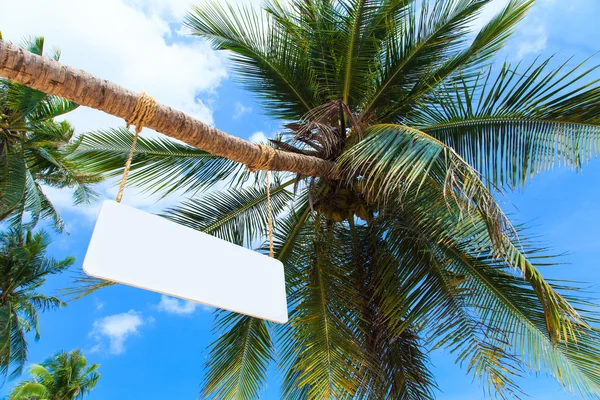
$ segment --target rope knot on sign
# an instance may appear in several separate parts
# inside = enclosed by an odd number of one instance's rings
[[[271,163],[275,155],[275,150],[270,146],[259,144],[257,144],[260,150],[260,155],[257,161],[253,165],[248,164],[247,169],[251,172],[255,172],[260,170],[264,170],[268,172],[270,169]]]
[[[157,102],[153,98],[142,92],[138,98],[134,107],[134,109],[130,117],[126,121],[128,129],[131,125],[135,125],[135,133],[132,144],[125,166],[118,193],[116,197],[116,202],[121,202],[131,164],[133,153],[134,152],[138,137],[144,126],[146,124],[153,118],[156,113],[158,107]]]
[[[266,187],[267,209],[268,232],[269,244],[269,255],[272,259],[274,257],[273,238],[273,224],[271,204],[269,174],[271,163],[275,155],[275,150],[270,146],[259,144],[258,145],[261,152],[257,161],[251,165],[247,165],[248,170],[251,172],[255,172],[261,170],[266,170]]]

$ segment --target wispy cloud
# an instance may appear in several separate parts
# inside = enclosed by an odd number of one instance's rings
[[[528,55],[534,54],[538,54],[545,49],[547,45],[548,37],[545,27],[542,25],[537,25],[539,26],[529,28],[525,30],[521,38],[520,38],[517,50],[517,57],[520,59]]]
[[[170,314],[183,315],[189,315],[193,314],[196,310],[198,304],[190,301],[186,301],[163,295],[162,295],[159,303],[157,306],[157,310],[165,312]]]
[[[253,133],[249,138],[250,141],[254,143],[263,143],[267,142],[267,137],[264,132],[260,131]]]
[[[235,120],[239,119],[252,111],[251,107],[244,106],[241,102],[237,101],[236,101],[234,105],[234,113],[232,117]]]
[[[104,303],[97,298],[94,298],[94,300],[96,311],[101,311],[103,309],[104,305]]]
[[[93,322],[93,329],[90,335],[96,339],[97,343],[92,349],[93,352],[98,352],[105,348],[106,341],[108,341],[108,349],[109,353],[116,355],[122,354],[125,350],[125,341],[131,336],[139,333],[139,328],[148,322],[143,319],[141,313],[134,310],[127,311],[129,312],[106,316]]]
[[[197,309],[201,309],[207,311],[213,310],[213,308],[208,306],[193,302],[184,300],[182,300],[164,295],[162,295],[160,301],[156,307],[157,310],[171,314],[183,316],[190,315],[196,312]]]

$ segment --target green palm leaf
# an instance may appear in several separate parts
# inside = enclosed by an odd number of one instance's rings
[[[34,121],[43,121],[52,119],[63,115],[75,110],[78,106],[77,104],[66,99],[55,96],[47,96],[27,115]]]
[[[48,392],[44,385],[37,382],[24,381],[18,385],[14,388],[12,394],[7,398],[10,400],[27,400],[33,398],[43,400],[47,399],[48,395]]]
[[[449,214],[447,205],[440,200],[435,207],[423,199],[428,188],[422,188],[422,194],[398,208],[397,217],[386,222],[390,227],[387,237],[401,245],[405,242],[408,249],[416,253],[407,266],[411,271],[399,273],[404,282],[417,282],[404,290],[410,294],[406,297],[396,296],[384,309],[385,314],[396,320],[409,309],[408,321],[422,320],[424,311],[428,325],[439,327],[431,332],[438,346],[448,347],[457,353],[458,361],[468,361],[469,369],[480,379],[485,379],[487,390],[508,397],[520,392],[514,380],[525,367],[535,370],[545,369],[567,388],[591,395],[598,392],[598,376],[590,370],[589,364],[599,357],[600,349],[592,344],[596,339],[597,331],[585,322],[597,324],[597,317],[587,309],[589,304],[576,308],[571,304],[573,297],[570,290],[557,288],[543,279],[536,268],[553,262],[521,238],[518,245],[505,246],[506,251],[500,254],[494,250],[484,222],[476,217],[460,221],[459,210]],[[400,324],[395,329],[405,330],[406,324]],[[519,277],[522,267],[525,279]],[[420,258],[426,264],[416,264]],[[411,304],[424,304],[412,308]],[[416,265],[423,265],[420,272]],[[431,285],[423,286],[430,279]],[[561,296],[560,289],[568,296]],[[429,196],[437,197],[434,191]]]
[[[362,107],[362,118],[368,119],[372,118],[372,113],[376,111],[384,122],[393,122],[400,115],[406,114],[419,98],[424,99],[431,90],[457,71],[481,65],[500,49],[512,32],[515,26],[523,17],[534,2],[527,0],[512,0],[501,13],[481,29],[469,47],[464,47],[464,36],[484,5],[488,4],[488,0],[454,1],[439,2],[422,1],[420,6],[415,1],[404,25],[404,30],[392,31],[388,50],[389,56],[381,67],[375,90]],[[422,8],[417,12],[416,7]]]
[[[233,243],[242,244],[249,244],[266,232],[267,220],[267,197],[264,185],[256,185],[246,188],[232,188],[226,191],[209,193],[198,199],[192,199],[176,207],[166,210],[165,217],[175,222],[210,234]],[[275,218],[283,210],[287,202],[291,200],[293,195],[287,188],[293,184],[294,180],[283,183],[273,182],[270,188],[272,213]]]
[[[274,348],[268,329],[268,323],[258,319],[227,312],[220,312],[216,321],[217,329],[222,334],[210,345],[210,356],[206,366],[208,370],[204,380],[203,391],[204,395],[216,399],[254,399],[258,398],[266,382],[268,365],[274,360]],[[301,215],[297,215],[293,212],[277,224],[274,236],[275,257],[286,264],[286,275],[296,253],[301,251],[301,246],[306,233],[306,220],[310,211],[305,200]]]
[[[415,126],[452,147],[496,186],[522,187],[533,175],[557,165],[567,165],[577,168],[597,154],[600,140],[600,120],[598,116],[598,105],[600,101],[600,90],[594,85],[599,81],[588,78],[598,67],[586,68],[584,63],[567,70],[567,62],[556,69],[549,69],[552,58],[539,63],[535,63],[523,69],[506,64],[498,71],[491,69],[474,79],[462,79],[443,88],[435,102],[424,107],[415,114],[411,122]]]
[[[284,344],[281,349],[282,365],[285,373],[283,397],[291,399],[330,399],[351,397],[356,391],[358,386],[358,367],[363,359],[356,333],[352,331],[346,319],[356,303],[356,294],[351,287],[344,285],[344,276],[348,267],[347,261],[348,250],[331,230],[324,230],[325,240],[314,240],[307,252],[309,260],[308,268],[297,272],[298,276],[291,280],[295,287],[290,288],[290,304],[296,305],[290,314],[289,326],[282,328],[281,339]]]
[[[462,50],[452,57],[448,58],[439,68],[426,73],[414,87],[410,96],[406,99],[406,103],[418,103],[419,98],[427,102],[433,96],[436,88],[441,84],[454,81],[459,76],[465,74],[469,76],[476,74],[477,69],[483,68],[489,61],[492,56],[505,45],[507,40],[512,34],[516,26],[524,17],[528,11],[534,4],[534,0],[510,0],[506,7],[481,29],[469,47]],[[405,116],[399,113],[400,109],[394,108],[396,114],[390,113],[395,119],[401,119]]]
[[[26,182],[26,173],[25,164],[23,158],[13,154],[7,153],[2,163],[4,164],[0,176],[0,220],[2,220],[14,211],[22,200],[25,194]]]
[[[468,214],[473,209],[486,220],[490,235],[500,248],[502,244],[502,235],[513,231],[512,225],[486,186],[481,180],[477,171],[464,161],[454,150],[423,132],[405,125],[373,125],[367,131],[368,137],[347,150],[339,160],[341,169],[351,179],[359,175],[363,179],[370,196],[378,199],[403,198],[406,193],[416,193],[410,190],[428,180],[434,181],[444,189],[439,192],[446,200],[460,206],[463,212]]]
[[[207,39],[217,49],[231,51],[236,62],[234,66],[239,78],[246,88],[264,99],[267,110],[278,116],[293,119],[299,118],[314,106],[317,95],[314,83],[314,76],[306,59],[301,55],[305,52],[292,39],[290,33],[279,28],[267,13],[260,13],[248,6],[235,7],[215,2],[201,6],[195,6],[184,22],[192,31],[194,35]]]
[[[361,357],[367,361],[361,363],[359,374],[360,385],[354,399],[385,398],[420,399],[433,399],[436,386],[431,370],[424,338],[419,336],[417,327],[409,316],[410,307],[418,308],[418,301],[412,301],[415,290],[421,292],[430,289],[425,285],[416,285],[412,276],[420,275],[417,280],[422,283],[426,276],[421,274],[424,270],[413,258],[409,264],[402,261],[412,251],[419,254],[419,248],[413,243],[407,243],[407,250],[395,253],[389,242],[380,235],[377,217],[367,226],[360,224],[349,224],[346,240],[351,243],[350,251],[353,268],[348,285],[352,285],[359,294],[359,307],[354,310],[357,328],[358,337],[362,351]],[[396,329],[399,324],[404,325],[403,329]],[[399,264],[404,271],[398,273]],[[435,295],[440,296],[439,290]]]
[[[273,357],[273,351],[271,339],[268,330],[267,322],[259,319],[228,312],[222,312],[217,319],[216,326],[217,331],[225,330],[216,341],[210,345],[210,357],[207,363],[208,372],[204,380],[203,391],[204,396],[215,399],[249,400],[258,398],[267,378],[267,369]]]
[[[141,187],[152,193],[161,193],[165,196],[174,191],[181,190],[185,193],[194,193],[207,188],[218,182],[226,179],[242,170],[243,166],[234,162],[172,140],[161,137],[157,138],[139,137],[133,155],[128,181],[129,184]],[[122,128],[98,132],[84,135],[73,154],[73,161],[84,164],[81,169],[88,174],[115,177],[121,175],[133,141],[133,135],[129,130]]]

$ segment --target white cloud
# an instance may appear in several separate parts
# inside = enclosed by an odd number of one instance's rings
[[[254,143],[263,143],[267,141],[267,137],[264,132],[260,131],[254,133],[249,137],[249,141],[253,142]]]
[[[129,312],[107,316],[93,322],[93,329],[90,335],[94,337],[98,343],[92,349],[96,352],[102,350],[104,347],[105,340],[108,340],[108,349],[110,353],[115,355],[122,354],[125,350],[125,342],[128,337],[139,333],[139,328],[146,323],[142,317],[141,313],[134,310],[127,311]]]
[[[143,1],[139,0],[105,0],[100,3],[90,0],[58,0],[50,2],[43,0],[24,0],[5,3],[0,18],[0,26],[6,39],[18,42],[23,37],[35,35],[45,36],[47,49],[56,46],[62,50],[61,61],[112,81],[132,90],[145,91],[159,101],[192,115],[208,123],[212,123],[212,112],[207,105],[212,94],[226,74],[222,58],[200,39],[182,38],[178,36],[181,18],[188,6],[189,1],[179,0],[175,2],[164,0]],[[80,109],[69,115],[69,120],[74,123],[78,131],[84,131],[122,124],[118,119],[90,109]]]
[[[547,23],[548,12],[555,11],[556,0],[538,0],[525,18],[523,22],[519,24],[516,34],[513,39],[515,45],[511,45],[512,55],[517,61],[529,55],[536,55],[546,49],[548,40]],[[494,0],[483,8],[481,16],[474,21],[473,28],[479,29],[501,11],[509,2],[509,0]],[[570,9],[573,5],[562,6],[566,10]]]
[[[540,0],[535,5],[532,10],[527,16],[521,25],[514,40],[514,50],[513,57],[519,61],[523,58],[530,55],[539,55],[542,51],[546,49],[548,41],[548,27],[550,12],[555,8],[554,4],[554,0]]]
[[[170,314],[181,315],[190,315],[194,313],[200,305],[200,304],[194,302],[182,300],[168,296],[162,295],[159,304],[156,306],[157,310],[165,312]]]
[[[239,119],[246,114],[251,112],[253,108],[245,106],[241,103],[242,102],[236,101],[234,105],[234,112],[232,117],[234,120]]]
[[[546,30],[543,25],[539,25],[534,28],[531,28],[524,30],[523,35],[519,39],[518,43],[517,56],[518,59],[521,59],[526,56],[532,54],[538,54],[546,48],[548,38]]]

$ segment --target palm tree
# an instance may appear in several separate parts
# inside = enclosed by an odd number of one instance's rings
[[[77,108],[77,104],[59,97],[50,95],[4,79],[0,79],[0,166],[2,171],[0,175],[0,220],[8,219],[15,226],[22,225],[25,212],[32,218],[27,227],[33,227],[40,218],[51,218],[56,228],[62,230],[63,222],[43,190],[41,184],[58,188],[74,188],[74,202],[78,204],[91,201],[95,195],[89,184],[99,181],[93,176],[80,173],[78,165],[67,159],[77,145],[77,141],[72,141],[74,130],[67,121],[56,122],[55,118],[63,115]],[[23,43],[23,48],[35,54],[43,55],[44,39],[39,37]],[[58,61],[60,53],[55,50],[51,57]]]
[[[59,352],[42,363],[31,366],[29,372],[34,380],[20,382],[12,391],[8,398],[10,400],[72,400],[83,399],[96,385],[101,375],[97,372],[99,364],[88,365],[86,359],[79,349],[68,352]]]
[[[44,295],[38,291],[44,283],[47,276],[63,272],[74,263],[73,257],[68,257],[61,261],[55,260],[46,256],[46,250],[50,243],[49,236],[42,232],[34,234],[30,231],[25,234],[18,230],[13,229],[0,235],[0,374],[12,378],[19,376],[27,359],[27,343],[25,334],[31,330],[35,331],[35,339],[39,340],[40,334],[38,319],[38,312],[52,309],[65,305],[58,298]]]
[[[490,395],[506,398],[520,395],[518,376],[530,371],[547,371],[566,388],[594,398],[600,396],[598,312],[570,283],[545,280],[538,269],[557,261],[527,236],[527,229],[512,224],[494,198],[499,192],[525,186],[531,177],[558,164],[579,168],[596,153],[600,129],[600,85],[590,78],[594,66],[557,64],[551,59],[527,65],[493,65],[493,59],[534,1],[513,0],[477,33],[470,35],[474,20],[489,0],[412,1],[408,0],[294,0],[285,5],[271,0],[263,11],[212,4],[194,8],[185,21],[194,34],[211,42],[216,49],[228,51],[240,82],[261,99],[268,113],[283,122],[283,135],[270,143],[278,150],[270,169],[278,171],[270,189],[273,199],[275,256],[285,264],[291,322],[276,327],[264,321],[220,311],[215,327],[221,334],[210,347],[202,396],[217,399],[259,399],[271,362],[277,361],[282,377],[282,399],[429,399],[436,395],[427,351],[438,347],[451,351]],[[132,182],[149,190],[187,189],[193,197],[164,213],[167,218],[236,243],[250,245],[265,237],[267,195],[259,173],[254,184],[238,163],[254,165],[262,149],[209,127],[162,105],[147,126],[203,149],[197,150],[162,139],[144,139],[134,152]],[[76,70],[0,45],[1,72],[7,77],[127,119],[138,97],[134,93]],[[74,158],[87,160],[90,173],[119,174],[131,144],[131,133],[117,130],[85,136]],[[225,189],[200,197],[193,195],[224,178],[231,184]]]

